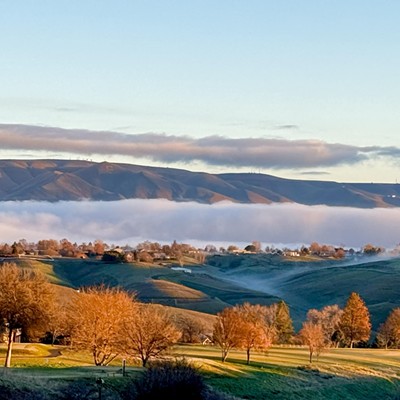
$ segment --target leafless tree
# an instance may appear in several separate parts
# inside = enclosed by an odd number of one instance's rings
[[[303,343],[308,346],[309,350],[309,360],[312,364],[313,354],[315,353],[320,354],[325,345],[325,339],[323,329],[321,325],[313,323],[309,321],[303,323],[302,328],[299,333],[299,335]]]
[[[400,345],[400,308],[393,309],[384,323],[380,325],[377,337],[378,343],[382,344],[386,348],[390,347],[394,348],[398,348]]]
[[[179,340],[180,333],[174,324],[171,318],[167,313],[160,309],[151,305],[146,305],[142,304],[138,306],[135,314],[131,316],[129,320],[124,323],[124,343],[125,353],[133,357],[139,357],[144,368],[150,359],[158,357],[175,343]]]
[[[325,341],[327,346],[332,346],[337,345],[337,341],[333,339],[335,339],[339,330],[339,323],[343,312],[338,305],[329,305],[324,307],[320,310],[314,309],[310,309],[307,314],[307,321],[312,323],[321,325],[324,333]]]
[[[271,331],[268,330],[266,325],[267,321],[266,314],[267,308],[260,305],[252,305],[249,303],[245,303],[235,307],[241,321],[239,334],[240,338],[240,347],[246,351],[247,361],[248,365],[250,362],[250,354],[252,350],[264,350],[270,347],[272,343],[272,338]]]
[[[132,297],[126,292],[117,288],[109,288],[104,286],[81,289],[73,299],[69,308],[69,316],[73,326],[71,338],[74,347],[91,351],[95,365],[108,365],[117,355],[123,351],[124,345],[124,329],[125,325],[135,311],[135,304]]]
[[[225,362],[230,351],[234,348],[240,346],[241,342],[242,321],[238,312],[234,307],[228,307],[223,310],[217,314],[217,320],[214,326],[213,335],[213,340],[221,349],[221,358],[222,362]]]

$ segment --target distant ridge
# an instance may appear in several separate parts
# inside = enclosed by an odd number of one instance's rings
[[[153,167],[116,163],[62,160],[0,160],[0,201],[20,201],[24,200],[51,201],[101,200],[106,201],[126,199],[166,199],[176,201],[191,201],[208,204],[224,200],[241,203],[297,203],[307,205],[343,206],[363,208],[386,207],[400,207],[400,184],[360,183],[341,183],[326,181],[298,180],[286,179],[264,174],[242,173],[211,174],[171,168]]]

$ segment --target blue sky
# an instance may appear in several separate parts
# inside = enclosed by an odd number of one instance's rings
[[[213,172],[258,171],[290,178],[394,182],[400,178],[398,136],[400,125],[398,114],[400,99],[400,30],[398,26],[400,1],[267,1],[117,1],[82,1],[0,0],[0,122],[1,158],[43,157],[80,158],[172,166]]]

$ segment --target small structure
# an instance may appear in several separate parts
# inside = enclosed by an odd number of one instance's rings
[[[180,267],[171,267],[172,270],[179,271],[186,273],[192,273],[192,270],[188,268]]]

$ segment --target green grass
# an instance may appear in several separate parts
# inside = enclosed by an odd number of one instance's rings
[[[251,364],[247,366],[244,351],[232,351],[224,364],[220,360],[220,351],[218,347],[195,345],[181,345],[175,347],[169,356],[184,357],[199,367],[208,384],[220,391],[245,399],[331,399],[351,400],[356,399],[394,399],[400,396],[400,350],[350,349],[330,349],[321,354],[318,360],[310,366],[308,362],[308,349],[301,347],[273,347],[266,353],[254,353],[251,358]],[[24,383],[30,380],[39,388],[47,391],[48,382],[72,382],[86,380],[92,384],[98,376],[117,388],[126,384],[121,375],[121,358],[109,367],[94,367],[89,353],[76,352],[64,347],[33,344],[17,344],[13,353],[12,369],[0,369],[0,381],[5,378]],[[127,370],[130,377],[138,377],[142,370],[137,364],[129,363]],[[4,344],[0,348],[0,363],[4,362]]]
[[[247,399],[293,399],[297,398],[308,399],[391,399],[400,394],[400,352],[379,350],[339,349],[332,349],[321,355],[318,361],[311,366],[308,362],[308,350],[303,348],[282,348],[278,347],[270,349],[267,354],[256,354],[252,356],[252,361],[250,366],[245,365],[245,353],[236,351],[232,352],[226,363],[220,363],[220,351],[212,347],[204,349],[197,346],[185,346],[176,350],[178,354],[190,357],[198,362],[201,366],[209,384],[222,391]]]
[[[182,273],[163,266],[144,264],[109,264],[95,260],[67,259],[57,258],[53,260],[20,260],[24,265],[40,268],[53,282],[65,287],[76,288],[103,283],[112,286],[120,286],[130,291],[136,292],[140,300],[176,307],[214,314],[229,306],[245,302],[268,304],[284,299],[289,305],[296,329],[300,328],[301,324],[310,308],[320,308],[327,305],[336,304],[343,307],[352,290],[359,293],[366,303],[370,311],[374,330],[383,322],[394,307],[400,307],[400,258],[394,258],[389,260],[365,257],[351,265],[352,261],[302,259],[301,261],[263,254],[237,256],[231,255],[209,257],[204,265],[190,265],[193,273]]]

